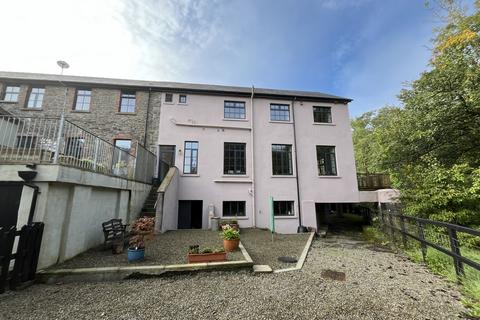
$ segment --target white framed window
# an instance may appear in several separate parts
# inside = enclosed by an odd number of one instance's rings
[[[6,85],[5,88],[4,93],[2,98],[4,98],[2,100],[10,102],[18,102],[18,99],[20,90],[20,86],[12,85]]]
[[[187,102],[187,95],[181,94],[179,96],[179,103],[182,104],[186,104]]]
[[[27,104],[27,108],[34,108],[32,109],[38,108],[38,109],[42,108],[43,100],[45,92],[45,88],[37,87],[32,87],[30,91],[28,100]]]

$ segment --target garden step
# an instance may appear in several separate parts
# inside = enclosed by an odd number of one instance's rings
[[[253,269],[254,273],[271,273],[273,272],[272,268],[268,265],[253,265]]]

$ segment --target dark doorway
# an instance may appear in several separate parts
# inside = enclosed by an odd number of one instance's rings
[[[159,185],[167,173],[170,167],[174,166],[175,164],[175,145],[159,145],[159,154],[158,177],[158,181]]]
[[[317,230],[321,230],[327,228],[329,233],[340,233],[356,231],[361,231],[363,225],[369,225],[371,213],[368,207],[355,203],[316,203]]]
[[[18,215],[18,211],[23,187],[23,183],[11,182],[0,182],[0,227],[8,227],[13,226],[17,224]]]
[[[179,200],[178,217],[178,229],[202,229],[203,204],[203,200]]]

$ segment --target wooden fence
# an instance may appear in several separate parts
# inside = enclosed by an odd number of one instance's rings
[[[0,227],[0,293],[4,293],[8,285],[13,290],[32,284],[34,282],[37,266],[44,226],[43,223],[39,222],[27,225],[24,225],[20,231],[13,226],[7,229]],[[18,237],[18,244],[15,251],[14,245],[16,237]],[[10,267],[12,259],[14,260],[13,269]]]
[[[480,231],[470,228],[458,225],[405,215],[399,213],[385,212],[380,209],[379,216],[381,225],[384,232],[388,234],[395,243],[400,238],[403,246],[408,248],[408,239],[410,238],[419,243],[421,250],[424,263],[427,259],[427,248],[430,247],[452,257],[456,275],[460,278],[465,274],[463,265],[467,265],[479,271],[480,271],[480,263],[462,254],[461,245],[459,234],[464,234],[480,242]],[[464,244],[463,248],[468,248],[474,250],[479,249],[474,245],[470,245]]]

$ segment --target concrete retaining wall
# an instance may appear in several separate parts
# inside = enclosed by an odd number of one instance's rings
[[[40,165],[35,169],[39,173],[33,183],[39,187],[40,191],[33,220],[45,222],[45,226],[38,268],[42,269],[70,258],[90,248],[103,243],[103,235],[101,223],[113,218],[120,218],[125,222],[130,222],[137,217],[150,190],[150,185],[73,168],[54,165]],[[26,186],[23,188],[17,226],[21,226],[27,222],[32,197],[32,189]],[[1,165],[0,170],[0,181],[21,181],[16,171],[26,170],[24,165]]]

